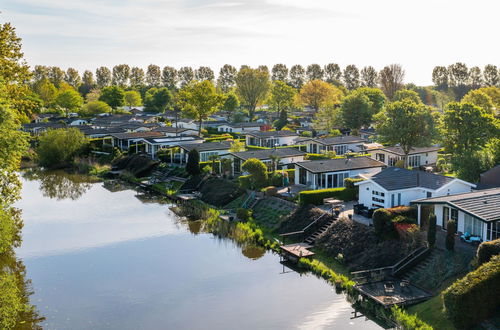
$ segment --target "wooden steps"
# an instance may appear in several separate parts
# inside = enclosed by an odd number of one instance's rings
[[[316,231],[305,239],[304,242],[310,245],[314,245],[317,238],[327,231],[334,221],[334,219],[330,219],[324,224]]]

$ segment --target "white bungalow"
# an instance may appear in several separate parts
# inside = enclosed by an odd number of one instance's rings
[[[320,153],[323,151],[334,151],[338,155],[342,155],[350,151],[354,152],[358,152],[363,150],[363,144],[367,141],[357,136],[348,136],[342,135],[342,136],[322,138],[317,138],[299,139],[301,140],[300,144],[306,145],[307,152],[312,153]]]
[[[249,132],[245,133],[246,144],[252,146],[266,147],[287,146],[294,145],[295,140],[299,135],[295,132],[286,130],[280,131],[261,131]]]
[[[408,155],[408,166],[412,167],[416,167],[436,164],[438,156],[439,147],[415,147],[417,148],[412,148]],[[384,148],[369,150],[372,158],[382,162],[389,166],[395,166],[396,162],[404,158],[404,153],[401,147],[385,147]]]

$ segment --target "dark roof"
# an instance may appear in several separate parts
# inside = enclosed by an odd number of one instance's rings
[[[347,136],[343,135],[341,136],[334,137],[320,138],[313,138],[309,139],[311,140],[324,145],[334,145],[347,144],[358,143],[362,143],[366,142],[366,140],[358,136]]]
[[[419,187],[427,188],[433,190],[439,189],[441,187],[454,180],[455,178],[446,176],[438,175],[422,171],[414,170],[409,170],[396,167],[389,167],[378,173],[370,176],[370,179],[387,190],[395,190]]]
[[[23,129],[46,128],[60,128],[67,127],[67,125],[66,123],[58,122],[41,122],[39,123],[30,123],[24,124],[22,125]]]
[[[142,140],[146,141],[152,144],[158,144],[173,143],[177,146],[179,142],[181,142],[185,141],[187,143],[185,144],[195,141],[199,140],[203,141],[203,138],[196,136],[176,136],[178,137],[170,136],[161,136],[157,137],[154,137],[142,138]]]
[[[432,152],[437,151],[441,149],[440,147],[414,147],[416,148],[411,148],[411,150],[408,155],[423,153]],[[404,153],[401,147],[396,146],[392,147],[386,147],[379,149],[385,151],[402,156],[404,156]]]
[[[122,128],[116,127],[100,129],[95,129],[90,126],[86,125],[79,125],[81,126],[76,126],[80,131],[86,135],[105,134],[122,133],[126,131]]]
[[[500,165],[496,165],[496,166],[487,171],[481,173],[480,177],[480,181],[478,184],[478,189],[486,189],[491,188],[500,187]]]
[[[222,141],[220,142],[209,142],[193,144],[180,144],[179,147],[184,149],[187,151],[191,151],[192,149],[196,149],[200,152],[204,151],[221,150],[227,150],[231,147],[231,142],[229,141]]]
[[[196,131],[196,129],[190,128],[184,128],[180,127],[178,128],[170,126],[160,126],[162,127],[157,127],[152,130],[154,132],[173,133],[181,133],[187,131]]]
[[[252,127],[260,127],[264,125],[262,123],[252,122],[243,122],[241,123],[236,123],[220,124],[222,125],[220,126],[225,125],[235,128]]]
[[[253,150],[241,152],[229,153],[236,157],[245,160],[252,158],[256,158],[261,160],[264,159],[270,159],[270,157],[274,155],[283,158],[301,156],[305,156],[306,153],[294,148],[275,148],[273,149],[269,149]]]
[[[110,134],[114,137],[118,139],[132,139],[145,138],[164,137],[164,135],[160,132],[147,131],[143,132],[132,132],[120,133],[116,133]]]
[[[364,157],[341,158],[322,160],[316,160],[297,163],[295,164],[313,173],[317,173],[332,172],[348,170],[367,168],[380,167],[384,167],[385,164],[369,157],[362,156]]]
[[[444,196],[418,200],[412,202],[418,204],[448,204],[465,212],[471,215],[486,221],[495,221],[500,220],[500,188],[493,188],[466,193]]]
[[[259,138],[281,137],[298,136],[297,132],[292,131],[284,130],[280,130],[282,131],[250,131],[245,133],[245,135],[250,135]]]

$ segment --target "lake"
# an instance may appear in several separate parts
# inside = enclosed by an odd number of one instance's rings
[[[243,248],[228,240],[221,239],[199,231],[199,223],[186,221],[176,216],[169,208],[170,204],[160,201],[131,189],[89,182],[83,177],[61,173],[23,174],[22,199],[16,205],[24,211],[23,245],[16,252],[27,268],[27,278],[31,279],[34,292],[30,299],[46,319],[41,325],[46,329],[374,329],[381,327],[364,317],[351,320],[353,309],[342,294],[336,294],[332,286],[315,276],[296,273],[282,265],[278,255],[254,247]]]

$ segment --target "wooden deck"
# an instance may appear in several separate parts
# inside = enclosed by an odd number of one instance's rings
[[[397,278],[390,278],[376,282],[372,282],[361,284],[356,284],[354,288],[362,295],[373,300],[387,308],[396,305],[412,305],[428,299],[432,297],[432,294],[411,284],[406,284],[401,280]],[[387,290],[386,286],[393,286],[393,290]]]
[[[284,256],[293,261],[298,261],[299,258],[305,257],[305,258],[313,256],[314,254],[313,252],[308,249],[312,247],[312,246],[308,244],[304,243],[296,243],[292,244],[284,245],[280,246],[280,247]]]

